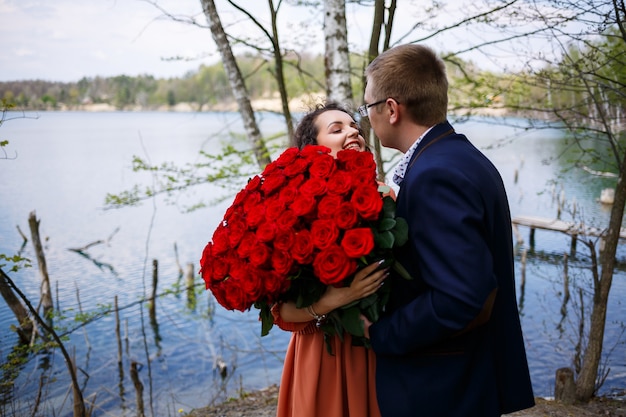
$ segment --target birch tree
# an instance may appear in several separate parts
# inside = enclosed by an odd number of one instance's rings
[[[230,85],[239,108],[249,140],[253,147],[257,162],[262,167],[271,162],[270,156],[264,140],[260,132],[250,101],[246,88],[245,83],[231,49],[229,41],[223,28],[213,0],[201,0],[203,11],[209,25],[213,39],[217,46],[224,66],[228,75]]]
[[[324,29],[325,51],[326,91],[327,99],[350,106],[354,106],[351,80],[351,75],[348,42],[348,35],[346,23],[345,4],[345,0],[324,0]]]

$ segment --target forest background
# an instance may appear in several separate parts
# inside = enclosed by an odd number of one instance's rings
[[[213,65],[200,65],[197,71],[191,71],[179,78],[156,78],[152,75],[100,77],[85,77],[75,82],[60,82],[40,80],[21,80],[0,82],[0,98],[21,110],[44,111],[237,111],[237,106],[224,65],[220,62]],[[450,92],[453,111],[472,106],[475,112],[494,114],[503,114],[522,102],[529,109],[534,101],[532,89],[524,88],[521,80],[526,74],[510,73],[506,74],[482,70],[473,63],[460,61],[458,65],[448,65],[448,73],[454,82]],[[287,93],[292,111],[305,111],[312,103],[319,102],[325,95],[324,79],[325,75],[324,56],[293,52],[282,57],[286,64],[284,69]],[[272,70],[276,62],[259,54],[247,54],[237,57],[237,62],[244,78],[249,97],[256,111],[281,111],[280,98],[277,82]],[[351,67],[355,69],[350,77],[353,91],[363,91],[362,70],[364,52],[351,55]],[[461,88],[468,78],[484,80],[484,87],[468,92]]]

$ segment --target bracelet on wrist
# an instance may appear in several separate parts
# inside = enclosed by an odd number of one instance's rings
[[[306,309],[309,314],[316,320],[316,326],[319,328],[326,318],[326,314],[318,315],[314,310],[312,305],[308,305]]]

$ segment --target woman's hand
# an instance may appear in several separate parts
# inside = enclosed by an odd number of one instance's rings
[[[329,286],[319,300],[312,305],[312,310],[319,316],[327,314],[335,309],[370,295],[377,291],[389,274],[389,268],[379,269],[382,264],[382,260],[367,266],[356,273],[354,278],[349,287],[342,287],[338,288],[331,285]],[[281,305],[280,312],[282,320],[289,322],[300,322],[309,321],[313,319],[310,313],[304,308],[298,309],[293,302],[286,302]]]
[[[380,269],[382,262],[376,262],[358,271],[349,287],[339,287],[329,286],[324,294],[316,304],[322,310],[329,309],[326,311],[319,312],[315,309],[318,314],[326,314],[334,309],[348,304],[352,302],[368,296],[376,292],[389,274],[388,268]]]

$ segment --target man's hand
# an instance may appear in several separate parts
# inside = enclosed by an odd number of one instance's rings
[[[369,328],[372,324],[373,323],[369,321],[367,317],[361,314],[360,317],[364,324],[364,336],[368,339],[370,338],[369,333]]]

